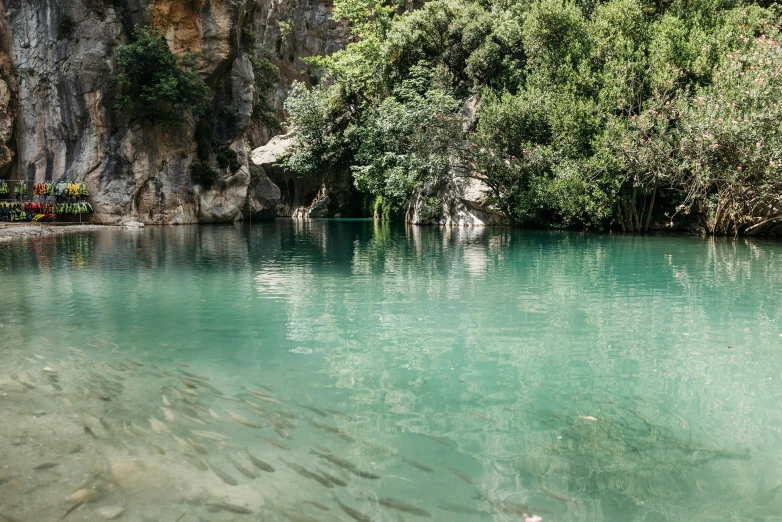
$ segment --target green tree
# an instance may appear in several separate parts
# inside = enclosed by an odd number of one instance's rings
[[[192,68],[196,56],[191,54],[179,57],[172,53],[158,29],[136,26],[133,32],[133,41],[127,45],[119,46],[114,53],[115,71],[117,79],[122,91],[117,97],[117,109],[130,108],[137,118],[149,120],[157,124],[174,124],[182,122],[186,113],[196,116],[202,115],[207,109],[210,99],[209,87]]]

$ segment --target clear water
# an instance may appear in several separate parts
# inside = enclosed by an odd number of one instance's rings
[[[53,237],[0,244],[0,414],[0,514],[26,520],[55,520],[74,507],[67,520],[103,520],[113,508],[124,509],[120,520],[375,520],[524,520],[524,513],[550,521],[782,521],[782,245],[771,242],[469,229],[384,227],[370,221],[280,221],[251,226],[154,228]],[[296,463],[312,473],[324,472],[348,484],[327,486],[294,470]],[[323,447],[361,471],[381,478],[364,478],[323,457]],[[275,467],[273,474],[252,467],[243,448]],[[198,464],[208,464],[230,474],[238,484],[232,486]],[[64,498],[84,488],[97,492],[84,503]],[[225,399],[181,371],[206,377]],[[258,478],[244,477],[230,460],[243,462]],[[252,511],[243,516],[216,505],[220,501]],[[376,498],[397,500],[426,512],[380,503]],[[231,419],[231,413],[263,428],[254,428]],[[35,470],[44,461],[57,466]],[[335,498],[356,512],[342,510]],[[203,454],[187,441],[200,442]]]

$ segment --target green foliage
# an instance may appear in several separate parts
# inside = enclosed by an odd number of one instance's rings
[[[253,104],[252,115],[253,119],[262,123],[269,129],[273,131],[279,131],[282,127],[280,122],[275,114],[275,110],[268,101],[268,94],[274,87],[280,76],[279,68],[275,65],[266,57],[251,60],[257,91],[257,101]]]
[[[782,158],[778,75],[779,12],[757,2],[720,0],[433,0],[411,12],[394,12],[387,3],[370,0],[335,0],[334,17],[348,21],[354,41],[334,55],[308,59],[328,80],[309,92],[300,84],[291,91],[286,106],[298,141],[286,164],[295,172],[311,175],[337,168],[351,169],[358,190],[377,196],[376,204],[400,214],[414,201],[421,207],[453,173],[480,178],[490,188],[490,203],[511,222],[531,226],[556,227],[612,227],[628,231],[643,231],[662,219],[671,223],[694,208],[713,231],[750,233],[768,229],[762,219],[782,219],[782,184],[777,167]],[[465,114],[464,105],[478,100],[476,115]]]
[[[186,112],[198,117],[206,112],[210,98],[209,89],[206,84],[192,68],[195,59],[194,55],[177,56],[173,54],[157,29],[153,28],[136,26],[133,33],[133,41],[129,44],[118,47],[114,54],[115,72],[122,91],[117,97],[117,109],[130,108],[138,118],[145,119],[164,125],[183,122]]]
[[[60,20],[58,27],[58,36],[60,39],[64,39],[68,40],[72,38],[76,25],[75,21],[71,17],[64,15]]]
[[[190,168],[191,178],[194,184],[201,186],[203,190],[210,190],[218,178],[218,172],[207,165],[200,163],[194,163]]]
[[[238,160],[236,151],[231,148],[227,145],[222,144],[215,147],[215,157],[218,164],[222,169],[229,168],[232,173],[234,173],[240,168],[240,164]]]
[[[294,43],[293,38],[293,25],[289,21],[281,20],[278,21],[278,25],[280,33],[280,37],[283,43],[288,47],[292,47]]]

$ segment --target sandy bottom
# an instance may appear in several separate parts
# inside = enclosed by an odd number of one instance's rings
[[[315,456],[303,447],[308,434],[292,436],[304,424],[301,413],[289,410],[268,391],[238,389],[220,391],[194,369],[172,361],[167,364],[145,363],[108,346],[100,350],[68,348],[42,349],[32,353],[9,346],[0,351],[0,521],[89,521],[118,519],[132,521],[315,520],[347,520],[347,515],[336,512],[331,493],[336,491],[352,504],[350,487],[333,487],[296,473],[286,462],[300,462],[314,472],[316,467],[347,483],[351,478],[345,469]],[[252,464],[251,457],[273,467],[273,471]],[[306,499],[322,505],[307,504]]]

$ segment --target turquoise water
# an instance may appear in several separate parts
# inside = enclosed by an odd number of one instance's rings
[[[690,237],[643,237],[509,230],[384,227],[371,221],[279,221],[260,225],[162,228],[69,235],[0,244],[3,354],[0,375],[28,382],[32,388],[11,387],[0,403],[11,423],[30,417],[24,408],[46,408],[51,427],[90,414],[112,428],[68,432],[84,441],[81,453],[71,454],[42,438],[34,457],[78,470],[39,484],[41,475],[7,465],[5,485],[0,474],[0,510],[42,520],[69,507],[62,499],[80,486],[86,457],[145,459],[147,470],[153,461],[178,488],[163,499],[120,483],[121,466],[101,483],[101,497],[69,514],[68,520],[100,520],[95,511],[110,504],[123,505],[128,520],[231,520],[241,515],[207,505],[215,499],[247,507],[258,520],[354,520],[333,498],[371,520],[416,520],[426,515],[377,502],[377,497],[394,499],[423,510],[434,520],[524,520],[524,513],[550,521],[782,521],[782,247],[779,243]],[[195,439],[190,430],[220,432],[234,443],[202,439],[208,452],[201,455],[182,446],[168,433],[132,431],[154,415],[182,439]],[[276,469],[251,480],[231,468],[230,454],[248,447]],[[200,376],[238,402],[220,398],[195,380],[196,397],[221,419],[187,407],[187,388],[176,380],[182,370]],[[191,456],[230,470],[240,484],[232,487],[191,463]],[[339,475],[348,486],[326,486],[293,470],[297,463],[310,471]],[[12,446],[0,441],[0,458],[8,461],[35,444]],[[338,456],[377,479],[358,476],[322,455]],[[95,387],[114,389],[103,378],[123,387],[110,399],[95,400]],[[44,366],[59,371],[59,387],[46,381]],[[169,422],[160,411],[162,395],[177,419]],[[278,425],[275,410],[291,415],[290,426]],[[263,426],[256,429],[231,419],[229,412]],[[182,423],[197,412],[203,425]],[[328,511],[304,503],[306,499],[322,504]],[[24,432],[35,440],[35,425]]]

